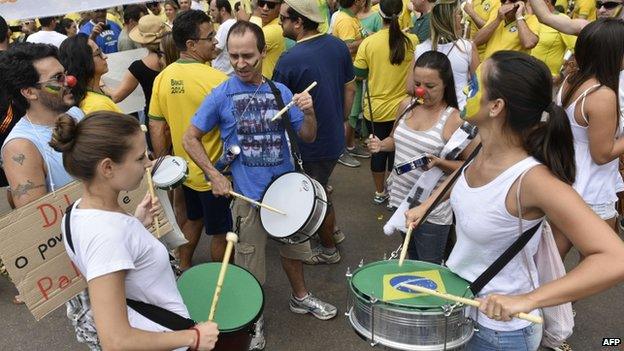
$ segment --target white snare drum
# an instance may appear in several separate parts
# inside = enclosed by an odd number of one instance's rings
[[[302,173],[292,172],[282,175],[274,180],[267,189],[262,199],[263,203],[283,211],[286,215],[279,214],[262,208],[260,210],[260,218],[263,227],[273,239],[288,244],[302,243],[310,239],[322,224],[327,208],[327,197],[325,191],[319,182]]]
[[[164,158],[154,173],[152,177],[155,187],[165,190],[171,190],[184,183],[188,175],[188,166],[186,160],[177,156],[165,156]]]

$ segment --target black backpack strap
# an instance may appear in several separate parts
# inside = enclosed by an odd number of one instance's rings
[[[293,128],[291,122],[290,118],[289,111],[285,111],[287,112],[282,115],[281,122],[287,133],[290,143],[290,150],[293,158],[295,162],[295,166],[296,170],[300,172],[304,172],[303,167],[302,157],[298,145],[298,137]],[[266,81],[276,99],[277,106],[281,111],[285,106],[280,90],[276,86],[274,82],[266,78]]]
[[[540,222],[520,235],[520,237],[500,256],[477,278],[468,286],[475,296],[476,295],[517,255],[525,246],[534,235],[542,224],[542,220]]]
[[[158,324],[175,331],[188,329],[194,326],[196,322],[190,319],[155,305],[126,298],[127,305],[146,318]],[[71,213],[74,203],[67,207],[65,214],[65,238],[71,250],[75,253],[71,232],[70,223]]]

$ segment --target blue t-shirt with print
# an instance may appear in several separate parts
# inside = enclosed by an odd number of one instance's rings
[[[230,165],[236,191],[255,200],[260,200],[269,184],[273,179],[287,172],[294,170],[284,128],[281,121],[271,122],[275,114],[280,110],[268,84],[264,82],[260,87],[241,81],[236,75],[215,88],[204,100],[192,119],[192,124],[206,133],[216,127],[220,129],[220,134],[226,150],[233,145],[240,145],[241,153]],[[291,122],[295,131],[299,131],[303,123],[303,112],[294,105],[289,111]],[[292,92],[282,84],[275,83],[281,93],[285,105],[292,100]]]
[[[118,39],[121,32],[121,27],[117,24],[111,21],[107,21],[106,23],[110,28],[104,31],[98,36],[95,39],[96,44],[98,45],[103,53],[108,54],[118,52]],[[95,25],[92,21],[89,21],[80,28],[80,33],[86,34],[88,36],[90,35]]]
[[[345,42],[331,35],[322,34],[318,36],[302,40],[289,50],[280,56],[273,74],[273,80],[285,84],[290,90],[298,93],[306,89],[313,81],[317,81],[318,85],[310,91],[314,105],[315,114],[317,121],[317,133],[315,141],[309,144],[298,142],[304,161],[325,161],[338,159],[345,146],[344,123],[344,86],[355,78],[351,56]]]

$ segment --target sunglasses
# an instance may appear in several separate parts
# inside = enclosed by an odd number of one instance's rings
[[[257,3],[258,7],[263,8],[264,8],[265,4],[267,6],[269,10],[271,10],[275,9],[278,4],[280,3],[276,2],[262,0],[258,0]]]
[[[597,1],[596,4],[596,9],[601,9],[599,8],[603,7],[608,10],[610,10],[622,5],[622,3],[613,1],[609,1],[603,2]]]

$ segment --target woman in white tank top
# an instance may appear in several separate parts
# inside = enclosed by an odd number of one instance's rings
[[[624,139],[622,135],[623,120],[619,115],[617,91],[619,84],[619,74],[623,67],[624,53],[624,45],[621,40],[624,36],[624,23],[620,20],[601,20],[588,25],[580,32],[575,49],[575,57],[579,70],[567,77],[557,95],[556,102],[564,108],[571,125],[574,138],[575,160],[577,172],[574,188],[594,211],[614,229],[617,216],[615,204],[617,200],[616,194],[624,188],[618,165],[619,156],[624,152]],[[560,252],[564,255],[569,251],[571,244],[555,231]]]
[[[564,277],[534,289],[532,285],[537,275],[537,268],[532,260],[525,260],[518,256],[511,260],[505,268],[485,286],[479,295],[482,304],[477,315],[478,330],[467,346],[467,350],[538,350],[542,333],[540,326],[511,317],[520,312],[540,314],[538,309],[581,299],[604,290],[624,280],[624,244],[609,226],[591,211],[570,185],[574,182],[574,160],[572,134],[563,110],[551,101],[552,82],[550,73],[544,63],[524,53],[509,51],[498,51],[477,70],[478,84],[472,86],[467,103],[466,113],[467,119],[478,126],[482,144],[482,150],[460,176],[450,195],[451,204],[456,216],[457,242],[447,262],[450,269],[468,281],[473,281],[491,265],[519,236],[518,215],[522,213],[523,226],[526,230],[546,217],[559,228],[581,253],[589,257]],[[440,190],[422,205],[407,212],[407,225],[412,225],[420,219]],[[537,252],[540,230],[522,250],[530,257]],[[516,203],[519,178],[524,174],[520,193],[521,210]],[[540,122],[543,111],[550,115],[545,123]]]

